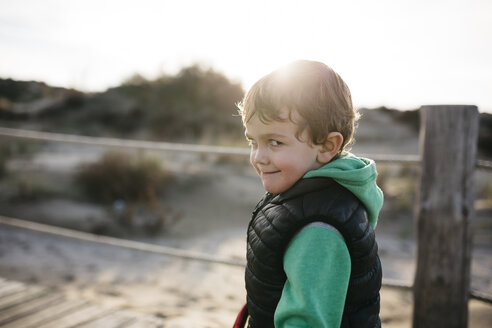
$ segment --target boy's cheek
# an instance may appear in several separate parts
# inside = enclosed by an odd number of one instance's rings
[[[252,164],[253,168],[254,168],[256,173],[260,176],[261,176],[260,171],[254,164]]]
[[[249,161],[252,166],[256,169],[256,168],[254,164],[254,157],[252,153],[250,156],[250,157]]]

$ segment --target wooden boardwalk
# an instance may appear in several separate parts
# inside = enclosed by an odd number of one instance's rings
[[[4,328],[66,328],[70,327],[85,328],[153,328],[164,327],[163,321],[159,318],[106,308],[80,300],[69,300],[63,293],[43,287],[28,285],[23,283],[4,279],[0,277],[0,327]]]

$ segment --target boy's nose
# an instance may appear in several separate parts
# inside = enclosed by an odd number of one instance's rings
[[[265,150],[260,147],[258,147],[254,152],[252,157],[252,161],[255,163],[262,164],[267,164],[268,162],[268,157]]]

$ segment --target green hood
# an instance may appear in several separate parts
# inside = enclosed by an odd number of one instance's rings
[[[377,172],[375,163],[373,160],[356,156],[350,153],[346,153],[334,160],[318,169],[307,172],[303,178],[324,177],[330,177],[353,193],[357,197],[358,197],[365,206],[368,212],[369,222],[374,229],[377,224],[378,216],[383,204],[383,193],[376,183]]]

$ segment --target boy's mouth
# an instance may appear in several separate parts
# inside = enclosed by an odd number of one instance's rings
[[[264,172],[262,170],[261,174],[262,176],[266,176],[271,175],[277,173],[281,172],[280,171],[276,171]]]

